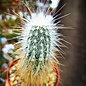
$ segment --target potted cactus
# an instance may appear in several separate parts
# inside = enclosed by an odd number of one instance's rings
[[[59,67],[58,68],[59,61],[57,59],[58,57],[55,52],[61,53],[61,51],[59,49],[62,44],[60,41],[59,35],[60,36],[62,35],[56,32],[58,31],[59,26],[55,26],[60,22],[54,23],[55,21],[56,15],[54,18],[48,8],[46,12],[46,6],[44,9],[45,3],[43,6],[38,4],[38,8],[36,12],[35,10],[35,13],[31,12],[31,11],[28,6],[28,8],[30,15],[29,19],[25,18],[26,19],[22,18],[24,20],[23,25],[21,28],[22,33],[21,31],[19,38],[20,40],[18,43],[21,45],[19,49],[20,51],[20,58],[16,60],[13,61],[9,66],[9,68],[7,74],[6,86],[58,86],[59,80],[60,82],[60,78]],[[41,4],[44,4],[43,3],[38,0]]]

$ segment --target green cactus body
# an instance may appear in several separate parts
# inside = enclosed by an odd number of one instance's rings
[[[42,26],[43,27],[39,26],[33,26],[31,30],[30,31],[28,38],[28,44],[26,48],[28,54],[27,58],[28,56],[28,63],[30,64],[31,61],[34,61],[35,62],[34,69],[36,69],[39,64],[39,62],[43,62],[41,63],[45,64],[45,62],[48,58],[50,53],[50,40],[51,42],[50,37],[49,31],[46,27]]]

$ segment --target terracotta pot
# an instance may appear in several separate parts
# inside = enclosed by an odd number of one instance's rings
[[[15,60],[9,64],[8,70],[6,76],[6,85],[4,86],[11,86],[10,83],[9,76],[9,72],[12,66],[16,64],[17,63],[19,59],[17,59]],[[54,63],[53,62],[54,69],[55,67],[56,77],[58,77],[56,81],[56,82],[55,86],[59,86],[58,85],[60,81],[60,75],[57,65]]]

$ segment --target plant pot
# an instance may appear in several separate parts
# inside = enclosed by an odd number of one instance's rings
[[[17,69],[15,66],[19,60],[20,59],[17,59],[15,60],[11,63],[10,64],[7,72],[6,85],[7,86],[28,86],[26,85],[25,85],[26,83],[21,84],[23,83],[21,82],[24,82],[24,79],[20,79],[19,75],[18,77],[17,75],[15,79],[14,77],[16,76],[12,74],[12,72],[15,73]],[[35,85],[34,85],[34,81],[33,84],[28,85],[29,86],[54,86],[58,86],[58,84],[60,80],[60,74],[57,66],[54,62],[53,64],[54,69],[53,73],[51,68],[51,72],[50,70],[51,73],[49,75],[45,76],[45,78],[49,78],[52,80],[50,81],[48,80],[46,84],[44,84],[38,85],[40,84],[37,85],[37,81]],[[53,81],[54,80],[54,83],[55,84],[53,84],[49,82],[53,82]],[[38,77],[39,76],[35,77],[38,78]],[[55,77],[55,78],[57,79],[54,79],[53,79]],[[28,75],[25,76],[27,77]],[[52,77],[50,76],[54,76]],[[47,72],[47,71],[46,70],[46,72]],[[12,77],[11,78],[11,76],[12,76]],[[28,77],[28,78],[29,78],[30,77]],[[38,79],[37,80],[38,82]],[[46,80],[47,80],[48,79],[46,79]],[[30,80],[29,79],[29,81],[30,81]],[[49,83],[49,84],[48,85],[48,83]]]

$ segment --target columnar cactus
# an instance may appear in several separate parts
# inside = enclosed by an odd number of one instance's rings
[[[42,12],[39,13],[34,16],[36,17],[32,16],[33,17],[29,20],[31,21],[29,21],[23,26],[20,40],[21,40],[21,45],[24,55],[24,57],[22,58],[27,59],[27,63],[26,63],[29,68],[30,62],[34,61],[32,62],[34,62],[33,69],[36,71],[39,65],[39,61],[40,62],[43,64],[40,66],[44,67],[46,63],[46,61],[50,60],[48,61],[52,62],[52,60],[55,62],[57,62],[57,60],[55,56],[55,51],[58,51],[59,53],[59,49],[56,49],[57,44],[59,46],[61,46],[57,43],[59,42],[58,37],[60,36],[57,32],[56,34],[57,28],[56,30],[57,26],[53,23],[53,17],[49,15],[46,15]],[[40,69],[42,69],[41,67]]]

